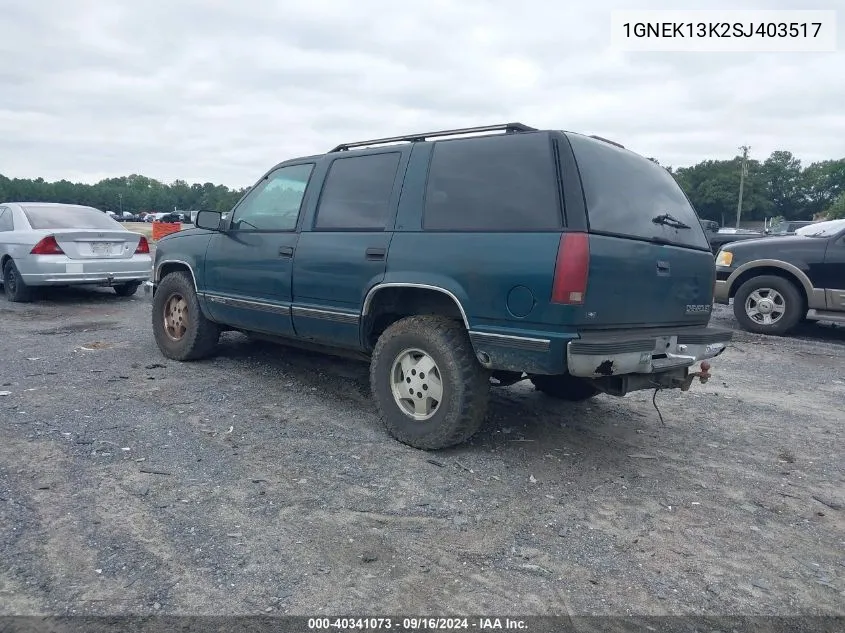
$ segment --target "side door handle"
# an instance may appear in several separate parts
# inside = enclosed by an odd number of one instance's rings
[[[384,260],[386,253],[386,248],[371,247],[366,249],[365,253],[366,259],[371,260]]]
[[[278,256],[288,258],[293,256],[294,252],[294,248],[290,246],[279,246]]]

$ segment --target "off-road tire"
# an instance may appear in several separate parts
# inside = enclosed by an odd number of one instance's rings
[[[136,281],[115,285],[113,288],[116,294],[121,297],[129,297],[135,295],[137,291],[141,286],[141,282]]]
[[[4,292],[8,301],[19,303],[27,303],[32,301],[33,297],[32,289],[25,284],[13,260],[9,259],[5,264],[3,268],[3,274]]]
[[[478,363],[466,329],[458,322],[441,316],[411,316],[394,323],[381,334],[372,355],[370,369],[371,390],[382,422],[389,433],[398,441],[419,449],[436,450],[460,444],[474,435],[483,424],[487,409],[490,386],[489,373]],[[404,412],[393,396],[391,374],[394,362],[407,349],[418,349],[430,356],[437,365],[443,387],[443,397],[432,417],[420,422]]]
[[[533,375],[529,379],[537,390],[550,397],[571,402],[578,402],[587,400],[598,394],[600,390],[586,380],[569,374],[560,375]]]
[[[733,308],[734,314],[742,329],[753,333],[780,336],[785,335],[797,325],[806,314],[805,303],[798,288],[790,281],[781,277],[770,275],[761,275],[752,278],[742,284],[738,289],[734,297]],[[780,293],[784,301],[784,312],[781,318],[773,324],[766,325],[755,322],[746,314],[745,305],[747,299],[751,293],[762,288],[770,288]]]
[[[191,277],[186,272],[175,272],[167,275],[157,286],[152,304],[152,325],[155,340],[164,357],[179,361],[198,360],[210,356],[216,348],[220,334],[219,326],[206,318],[201,311]],[[178,341],[169,336],[165,329],[164,312],[169,300],[176,295],[181,296],[187,304],[188,321],[185,333]]]

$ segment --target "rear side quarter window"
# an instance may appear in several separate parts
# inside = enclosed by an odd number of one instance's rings
[[[0,232],[6,232],[13,231],[14,228],[13,225],[12,213],[10,209],[4,207],[0,207]]]
[[[509,232],[559,230],[562,225],[560,193],[556,170],[556,163],[548,134],[527,133],[443,141],[434,144],[425,194],[423,229],[429,231],[505,231]]]

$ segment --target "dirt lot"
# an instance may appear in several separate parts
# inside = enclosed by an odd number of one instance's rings
[[[656,398],[667,424],[662,427],[647,392],[618,399],[603,395],[583,406],[555,402],[522,385],[494,391],[490,423],[474,441],[460,448],[433,454],[410,449],[389,438],[374,419],[364,365],[246,341],[241,335],[227,334],[215,359],[187,365],[163,360],[150,335],[149,305],[142,295],[121,300],[108,290],[67,290],[29,306],[0,302],[0,411],[0,614],[234,613],[653,614],[828,614],[845,612],[845,413],[845,328],[807,326],[794,338],[782,340],[739,333],[733,348],[713,364],[714,380],[687,393],[662,393]],[[719,308],[715,322],[732,326],[728,311]]]

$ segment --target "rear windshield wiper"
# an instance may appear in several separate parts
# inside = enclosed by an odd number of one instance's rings
[[[679,229],[690,229],[691,227],[678,219],[667,213],[652,218],[652,222],[656,224],[660,224],[668,226]]]

